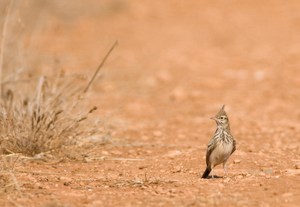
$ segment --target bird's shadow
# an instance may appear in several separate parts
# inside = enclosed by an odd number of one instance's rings
[[[224,176],[220,176],[214,175],[214,177],[212,177],[211,175],[206,178],[207,179],[217,179],[224,178]]]

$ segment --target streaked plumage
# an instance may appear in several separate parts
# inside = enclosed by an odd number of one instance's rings
[[[223,106],[215,117],[211,117],[216,121],[217,125],[217,128],[214,135],[210,141],[208,145],[206,156],[206,162],[207,166],[205,171],[202,176],[202,178],[208,178],[208,177],[211,171],[212,173],[212,177],[214,177],[213,172],[213,168],[218,165],[222,163],[223,163],[223,167],[225,172],[225,174],[227,174],[226,165],[226,163],[231,154],[235,151],[236,147],[236,142],[232,136],[230,130],[229,121],[226,113],[224,110],[224,104]]]

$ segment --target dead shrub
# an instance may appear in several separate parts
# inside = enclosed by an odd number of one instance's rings
[[[64,146],[76,143],[77,138],[81,136],[91,136],[97,132],[97,128],[92,124],[86,123],[89,114],[96,110],[95,106],[83,113],[83,87],[79,80],[75,78],[67,78],[63,76],[51,79],[44,77],[39,78],[34,89],[30,83],[25,86],[18,85],[13,87],[6,87],[2,96],[0,102],[0,153],[4,154],[11,153],[20,153],[31,156],[44,152],[48,152],[56,149],[60,149]]]

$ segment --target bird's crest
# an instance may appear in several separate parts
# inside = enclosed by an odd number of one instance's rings
[[[224,109],[225,107],[225,105],[223,105],[219,112],[215,115],[216,118],[220,118],[222,116],[227,116],[227,115]]]

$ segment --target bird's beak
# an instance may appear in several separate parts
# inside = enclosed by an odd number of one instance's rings
[[[217,121],[217,118],[216,117],[213,117],[209,118],[214,120]]]

